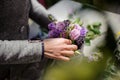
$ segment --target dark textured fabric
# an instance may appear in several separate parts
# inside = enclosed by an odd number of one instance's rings
[[[40,62],[40,57],[39,57],[41,53],[40,48],[41,48],[40,44],[41,46],[40,42],[36,43],[30,43],[27,41],[24,43],[22,43],[22,41],[22,40],[26,40],[28,37],[28,21],[30,6],[30,0],[0,0],[0,49],[4,50],[1,52],[0,53],[1,54],[0,57],[1,62],[4,63],[2,60],[6,59],[4,58],[6,49],[8,49],[13,46],[16,45],[19,45],[21,42],[21,47],[23,46],[24,46],[23,48],[28,47],[28,51],[27,50],[20,48],[17,49],[18,51],[21,50],[20,53],[21,51],[27,51],[27,52],[24,53],[27,53],[27,57],[24,57],[23,61],[18,59],[12,53],[13,59],[13,61],[11,56],[10,62],[8,59],[8,63],[2,64],[0,64],[0,80],[38,80],[38,79],[40,76],[42,68],[44,67],[42,63],[45,63],[46,59]],[[37,49],[35,50],[39,53],[38,57],[28,58],[28,55],[29,51],[31,51],[31,49]],[[17,54],[19,53],[15,53],[16,49],[16,48],[11,48],[11,50],[15,50],[14,53]],[[19,40],[18,42],[14,43],[14,41],[15,40]],[[10,41],[12,41],[13,41],[12,44]],[[29,56],[32,56],[31,53]],[[7,40],[7,41],[3,41],[6,40]],[[5,45],[4,47],[2,46]],[[21,55],[23,56],[22,53]],[[7,57],[9,58],[8,55]],[[17,59],[16,61],[14,60]],[[26,64],[23,63],[25,62]],[[13,63],[15,64],[10,64]],[[12,45],[13,43],[14,45]],[[20,46],[16,46],[18,47]],[[30,44],[32,45],[29,45]],[[32,46],[33,45],[35,46]],[[5,49],[2,49],[3,48]],[[9,56],[9,53],[8,54]],[[33,61],[34,60],[36,61]],[[18,63],[19,62],[21,63]]]
[[[28,33],[28,25],[27,27],[28,23],[28,15],[29,17],[28,13],[29,14],[28,12],[30,8],[29,1],[30,0],[0,0],[0,39],[5,40],[3,39],[12,40],[21,39],[19,40],[23,39],[27,39],[28,35],[27,37]]]
[[[36,63],[25,64],[21,64],[7,65],[0,65],[0,80],[39,80],[42,74],[43,74],[44,68],[43,70],[44,66],[42,65],[41,67],[41,64],[45,63],[45,61],[41,61],[40,63],[36,62]]]

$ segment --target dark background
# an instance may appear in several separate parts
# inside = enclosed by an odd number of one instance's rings
[[[113,12],[118,13],[120,14],[120,0],[72,0],[75,1],[86,4],[93,5],[101,9]],[[45,0],[46,4],[47,4],[48,8],[53,5],[57,2],[61,0],[52,0],[54,1],[49,0]]]

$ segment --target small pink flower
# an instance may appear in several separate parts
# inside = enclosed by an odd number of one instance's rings
[[[82,29],[80,25],[78,24],[74,24],[74,28],[80,30]]]
[[[72,40],[76,40],[80,35],[80,31],[81,30],[77,29],[74,28],[70,33],[70,35],[69,35]]]

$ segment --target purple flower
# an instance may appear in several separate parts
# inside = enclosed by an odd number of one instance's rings
[[[56,24],[57,23],[53,22],[49,24],[48,25],[48,29],[52,30],[56,28]]]
[[[69,20],[64,20],[65,26],[69,26],[70,22]]]
[[[86,28],[82,27],[82,29],[80,31],[80,35],[82,36],[86,36],[87,30]]]
[[[76,43],[79,49],[81,49],[83,44],[84,44],[84,41],[85,37],[84,36],[80,36],[76,39]]]
[[[50,32],[49,30],[48,37],[51,38],[56,38],[60,37],[60,31],[58,30],[51,30]]]
[[[57,30],[63,31],[64,30],[66,26],[64,22],[58,22],[56,25],[56,29],[59,29]]]
[[[67,34],[66,31],[64,31],[60,33],[61,37],[63,38],[67,38]]]
[[[80,31],[81,30],[77,29],[74,28],[70,33],[69,35],[72,40],[76,40],[80,35]]]

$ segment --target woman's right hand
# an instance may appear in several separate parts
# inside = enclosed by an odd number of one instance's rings
[[[44,42],[44,52],[45,50],[44,54],[46,58],[47,57],[53,59],[67,61],[69,61],[71,56],[74,56],[74,51],[77,50],[77,46],[72,44],[72,41],[68,39],[60,38],[52,38],[50,39],[46,39],[42,42]]]

